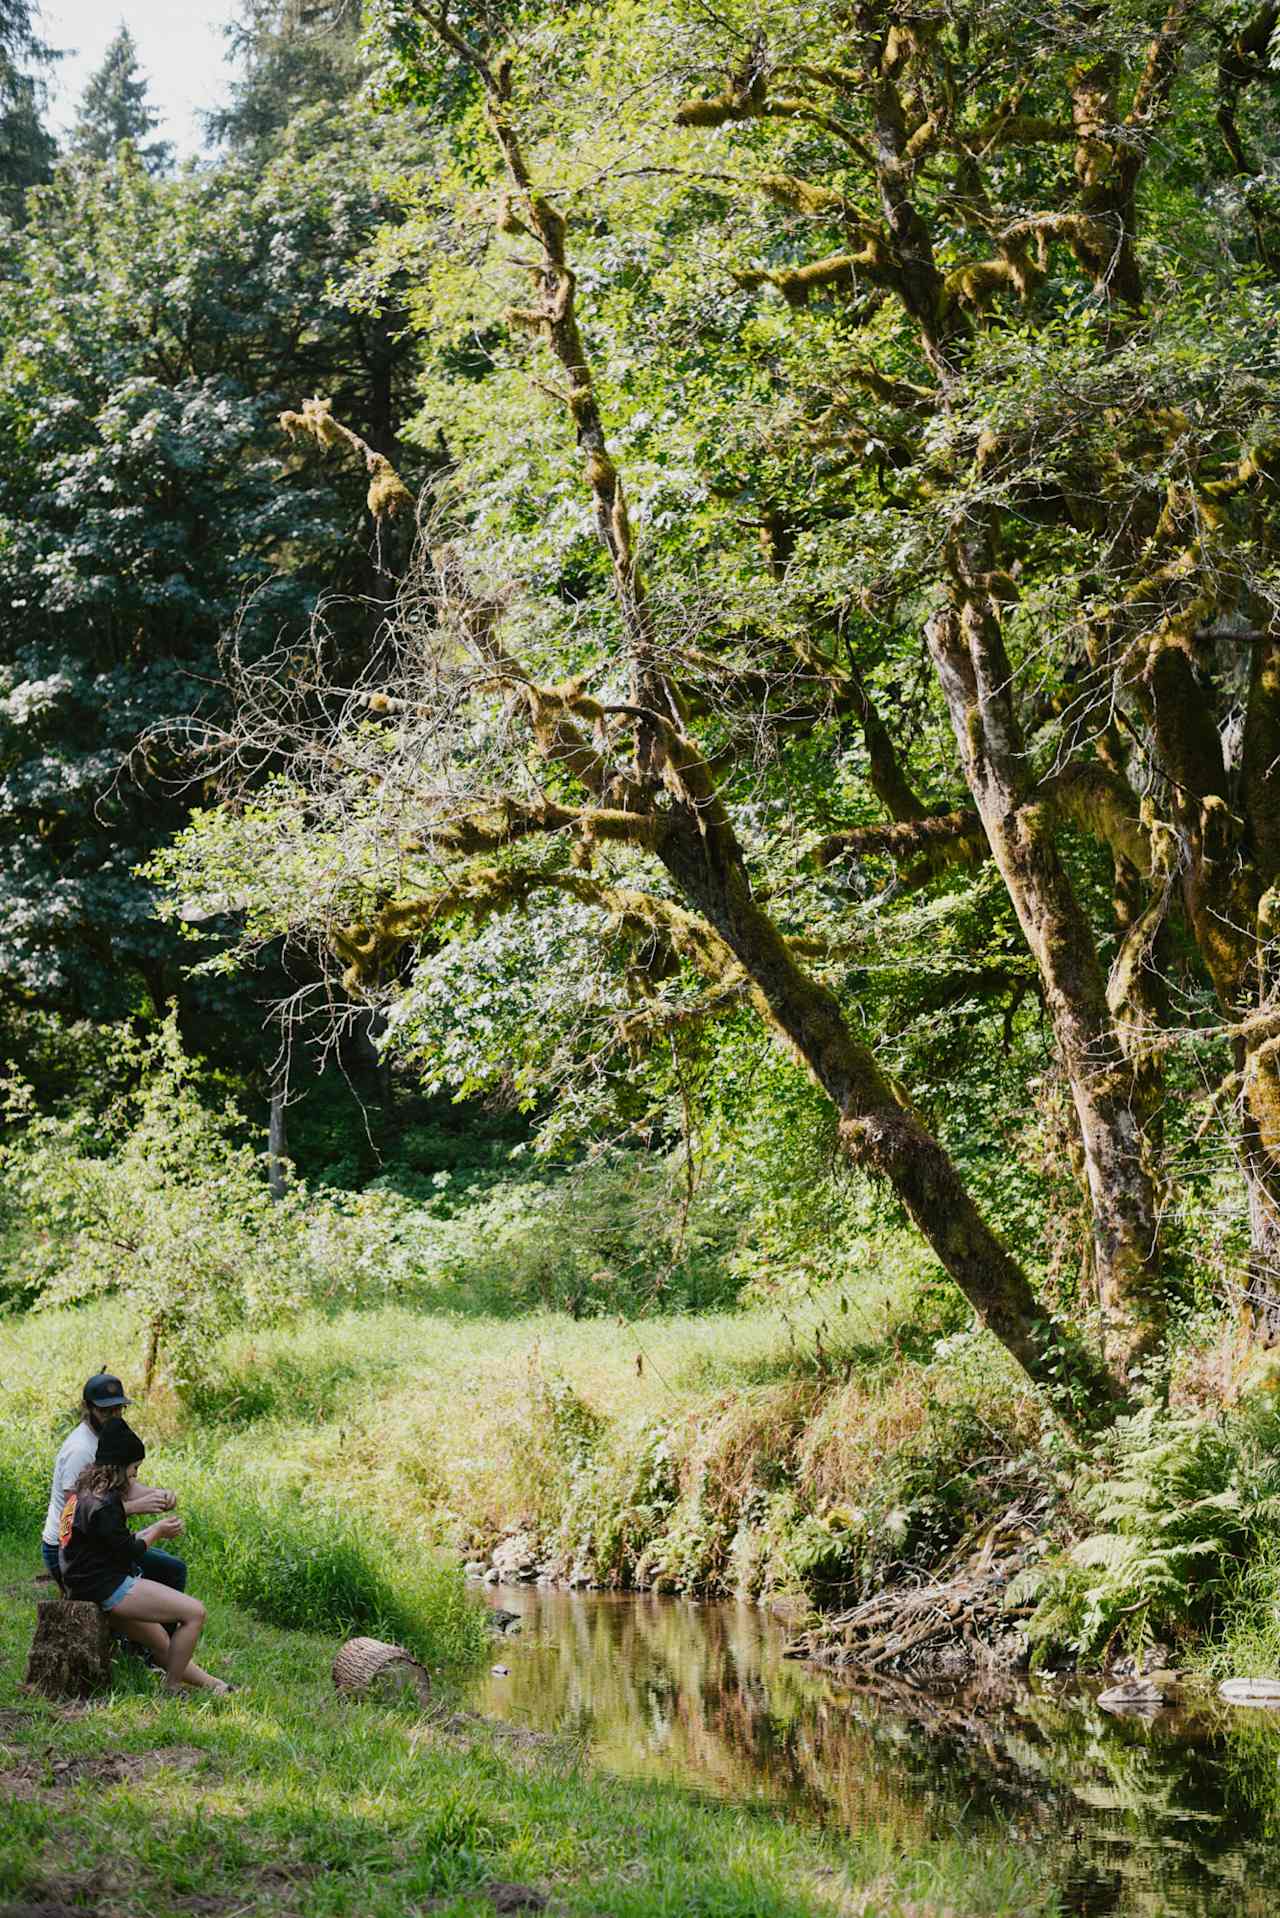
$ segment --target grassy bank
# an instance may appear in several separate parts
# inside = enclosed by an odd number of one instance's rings
[[[489,1885],[532,1886],[559,1911],[613,1918],[796,1918],[842,1913],[878,1918],[1051,1913],[1057,1908],[1014,1848],[973,1840],[920,1844],[902,1857],[889,1839],[826,1837],[766,1812],[696,1802],[673,1788],[627,1784],[585,1771],[571,1745],[521,1748],[477,1730],[450,1731],[445,1710],[425,1718],[407,1706],[339,1706],[329,1680],[333,1636],[273,1629],[213,1596],[205,1642],[209,1666],[248,1687],[225,1702],[164,1702],[139,1668],[119,1667],[119,1690],[79,1716],[21,1696],[17,1682],[34,1615],[30,1548],[0,1540],[0,1577],[8,1591],[0,1627],[0,1902],[110,1908],[128,1918],[252,1911],[385,1918],[429,1910],[451,1918],[494,1911]]]
[[[604,1583],[759,1596],[804,1591],[821,1597],[880,1581],[898,1567],[931,1564],[992,1501],[1014,1497],[1027,1474],[1044,1477],[1041,1414],[994,1343],[951,1329],[951,1300],[932,1291],[927,1273],[905,1264],[825,1302],[629,1322],[544,1312],[515,1318],[389,1307],[325,1316],[314,1312],[278,1332],[227,1338],[193,1389],[155,1393],[137,1417],[191,1518],[191,1553],[204,1554],[225,1590],[282,1624],[302,1622],[245,1583],[262,1558],[292,1557],[280,1516],[301,1500],[318,1525],[340,1518],[367,1564],[392,1565],[408,1547],[482,1555],[506,1531],[526,1529],[542,1563]],[[137,1377],[142,1331],[117,1304],[10,1320],[0,1326],[0,1499],[29,1522],[43,1499],[49,1449],[67,1423],[81,1379],[110,1353],[127,1378]],[[392,1616],[394,1595],[381,1571],[381,1615]]]
[[[160,1386],[134,1416],[155,1451],[157,1476],[180,1491],[194,1576],[272,1624],[362,1629],[404,1640],[445,1664],[464,1664],[476,1645],[457,1565],[518,1531],[530,1562],[584,1582],[759,1599],[821,1609],[927,1574],[1002,1518],[1042,1541],[1018,1593],[1036,1604],[1034,1656],[1054,1670],[1160,1644],[1226,1672],[1274,1673],[1279,1655],[1280,1562],[1271,1543],[1280,1506],[1280,1414],[1266,1392],[1229,1412],[1149,1407],[1082,1456],[1072,1451],[991,1339],[954,1324],[954,1296],[936,1287],[924,1262],[896,1258],[828,1300],[631,1322],[547,1312],[505,1317],[396,1306],[303,1315],[277,1331],[230,1335],[207,1353],[198,1384]],[[0,1527],[34,1536],[46,1502],[49,1462],[85,1375],[108,1360],[132,1382],[139,1376],[143,1329],[118,1302],[0,1320]],[[425,1613],[437,1620],[430,1645],[414,1636]]]

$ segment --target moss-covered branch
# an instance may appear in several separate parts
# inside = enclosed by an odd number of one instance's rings
[[[329,399],[313,398],[304,401],[301,412],[285,410],[280,417],[281,428],[293,439],[308,439],[325,448],[349,448],[362,457],[370,478],[367,499],[368,512],[376,521],[414,511],[413,497],[388,458],[378,453],[359,435],[333,416]]]
[[[713,983],[735,982],[741,977],[732,955],[710,926],[671,900],[633,888],[615,886],[578,869],[527,869],[473,864],[430,891],[390,900],[365,920],[333,930],[333,948],[347,967],[345,982],[349,990],[360,993],[380,986],[406,943],[460,916],[479,926],[495,915],[524,908],[536,896],[555,892],[604,912],[617,929],[660,939]]]
[[[900,868],[903,885],[917,887],[948,870],[979,865],[991,854],[980,818],[974,811],[955,811],[913,818],[891,824],[851,828],[825,837],[812,852],[815,863],[824,868],[846,858],[887,857]]]
[[[409,854],[430,850],[464,856],[500,850],[535,835],[571,834],[582,857],[588,858],[595,843],[626,843],[652,852],[658,846],[664,826],[660,816],[651,812],[635,813],[603,807],[573,808],[544,796],[525,803],[506,796],[486,807],[433,821],[404,847]]]

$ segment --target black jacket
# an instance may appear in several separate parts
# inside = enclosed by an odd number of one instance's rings
[[[86,1492],[72,1494],[63,1512],[60,1533],[59,1563],[64,1588],[69,1598],[99,1602],[110,1597],[127,1577],[139,1574],[147,1546],[129,1530],[119,1491],[102,1496]]]

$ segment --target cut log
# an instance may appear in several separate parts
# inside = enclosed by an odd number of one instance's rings
[[[411,1689],[424,1707],[430,1702],[430,1679],[426,1668],[403,1648],[367,1637],[358,1637],[348,1641],[337,1654],[332,1670],[333,1683],[340,1694],[356,1697],[369,1696],[391,1698]]]
[[[93,1602],[56,1599],[37,1603],[37,1626],[28,1661],[26,1680],[27,1686],[56,1699],[83,1699],[110,1686],[114,1640],[106,1614]]]

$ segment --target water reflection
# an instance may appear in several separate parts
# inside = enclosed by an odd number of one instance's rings
[[[1068,1912],[1089,1918],[1260,1918],[1280,1911],[1280,1724],[1205,1704],[1152,1722],[1110,1719],[1085,1691],[1048,1681],[1009,1689],[997,1703],[962,1691],[923,1694],[910,1687],[852,1688],[783,1659],[784,1633],[755,1608],[628,1596],[582,1595],[520,1587],[489,1590],[490,1602],[521,1615],[523,1633],[497,1643],[510,1676],[485,1678],[474,1701],[478,1710],[539,1729],[576,1733],[588,1741],[595,1761],[623,1775],[672,1778],[707,1793],[789,1808],[851,1830],[874,1828],[899,1841],[997,1826],[1035,1847]]]

